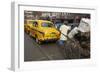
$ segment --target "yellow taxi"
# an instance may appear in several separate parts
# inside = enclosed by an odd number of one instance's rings
[[[29,35],[35,38],[37,43],[40,44],[44,41],[50,41],[54,40],[55,41],[59,39],[60,37],[60,32],[55,28],[53,23],[49,21],[45,20],[27,20],[25,25],[24,26],[25,31],[28,33],[29,33]]]

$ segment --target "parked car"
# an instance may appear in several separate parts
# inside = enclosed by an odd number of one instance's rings
[[[41,44],[43,41],[55,41],[59,39],[60,37],[60,32],[55,28],[53,23],[49,21],[45,20],[27,20],[26,24],[24,26],[25,31],[31,36],[35,38],[37,43]]]

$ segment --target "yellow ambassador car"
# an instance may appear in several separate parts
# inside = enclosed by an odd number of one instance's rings
[[[27,20],[25,26],[24,24],[24,28],[25,32],[26,32],[31,36],[35,38],[37,43],[40,44],[44,41],[50,41],[54,40],[55,41],[59,39],[60,37],[60,32],[55,28],[53,23],[49,21],[45,20]]]

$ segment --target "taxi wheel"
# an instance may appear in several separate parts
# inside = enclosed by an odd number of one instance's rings
[[[28,30],[24,29],[25,33],[27,33],[27,31]]]
[[[36,42],[39,44],[43,43],[39,40],[37,39],[39,38],[36,38]]]
[[[30,33],[29,31],[29,36],[32,37],[31,31]]]
[[[29,30],[28,32],[27,30],[27,34],[30,34]]]

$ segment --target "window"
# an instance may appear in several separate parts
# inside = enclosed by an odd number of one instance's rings
[[[42,23],[42,27],[54,27],[52,23],[44,22]]]

